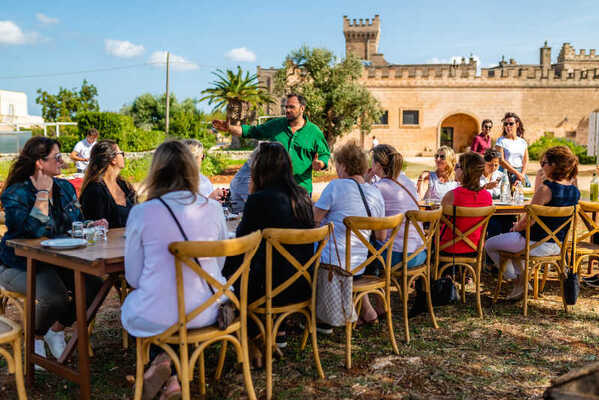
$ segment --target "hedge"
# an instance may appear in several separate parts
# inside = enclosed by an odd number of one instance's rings
[[[596,162],[595,156],[588,156],[586,146],[578,145],[572,141],[564,138],[557,138],[547,135],[537,140],[528,147],[529,157],[533,160],[539,160],[543,153],[548,149],[555,146],[564,145],[569,147],[575,155],[577,155],[581,164],[592,164]]]

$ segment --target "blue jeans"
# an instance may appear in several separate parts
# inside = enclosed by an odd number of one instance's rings
[[[417,255],[408,262],[408,269],[414,268],[425,263],[427,256],[427,252],[424,250]],[[376,259],[367,267],[364,273],[370,275],[380,276],[382,268],[380,261]],[[403,261],[403,252],[392,251],[391,260],[391,266],[395,265]],[[381,253],[381,256],[386,260],[388,248]],[[377,250],[381,248],[382,244],[378,241],[374,246]],[[410,256],[414,253],[408,253],[408,256]]]

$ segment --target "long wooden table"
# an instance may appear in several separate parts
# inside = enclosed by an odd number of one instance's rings
[[[520,214],[525,212],[524,206],[530,202],[527,202],[522,205],[502,204],[495,201],[493,203],[496,208],[494,215],[515,215]],[[431,209],[438,208],[440,204],[428,204],[423,202],[419,202],[420,208],[425,209]]]
[[[26,322],[28,327],[26,341],[25,369],[26,373],[27,385],[32,385],[34,381],[34,364],[38,364],[48,370],[80,385],[80,399],[90,399],[91,393],[88,345],[89,341],[88,332],[88,324],[95,316],[114,283],[114,274],[124,271],[124,251],[125,245],[124,228],[109,230],[107,240],[98,242],[94,245],[72,250],[55,250],[42,247],[39,243],[45,239],[16,239],[6,242],[9,246],[14,247],[16,255],[27,258],[27,275]],[[34,300],[36,296],[36,279],[37,265],[40,261],[74,271],[76,316],[77,320],[74,333],[61,357],[56,361],[34,354],[34,329],[35,313]],[[87,274],[100,277],[106,277],[102,286],[89,308],[86,307],[85,279]],[[63,364],[72,354],[76,346],[78,351],[78,371]]]

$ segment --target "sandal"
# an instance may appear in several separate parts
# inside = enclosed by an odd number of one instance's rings
[[[361,317],[359,317],[357,323],[356,321],[356,326],[358,327],[360,326],[371,325],[377,325],[379,321],[378,322],[378,317],[376,317],[373,319],[369,320],[365,320]]]
[[[160,390],[171,375],[171,361],[167,354],[163,353],[155,358],[143,377],[143,385],[142,400],[152,400]]]
[[[176,375],[170,377],[162,390],[162,393],[159,400],[175,400],[181,398],[181,387],[178,380]]]

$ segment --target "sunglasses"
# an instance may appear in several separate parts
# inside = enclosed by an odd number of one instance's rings
[[[117,152],[116,155],[120,155],[124,157],[125,157],[125,152],[123,151],[119,151],[121,152]]]
[[[549,162],[547,161],[541,161],[540,163],[541,167],[544,167],[545,165],[549,165]]]
[[[61,153],[55,153],[57,154],[53,157],[55,161],[60,162],[62,162],[63,161]],[[47,161],[49,160],[49,157],[45,157],[44,160]]]
[[[492,129],[492,125],[485,125],[484,128],[487,129]]]
[[[517,123],[515,122],[504,122],[503,125],[506,126],[513,126]]]
[[[435,154],[434,158],[436,159],[445,160],[446,158],[445,154]]]
[[[459,163],[455,165],[455,169],[461,169],[461,167],[462,169],[461,164],[460,165]]]

